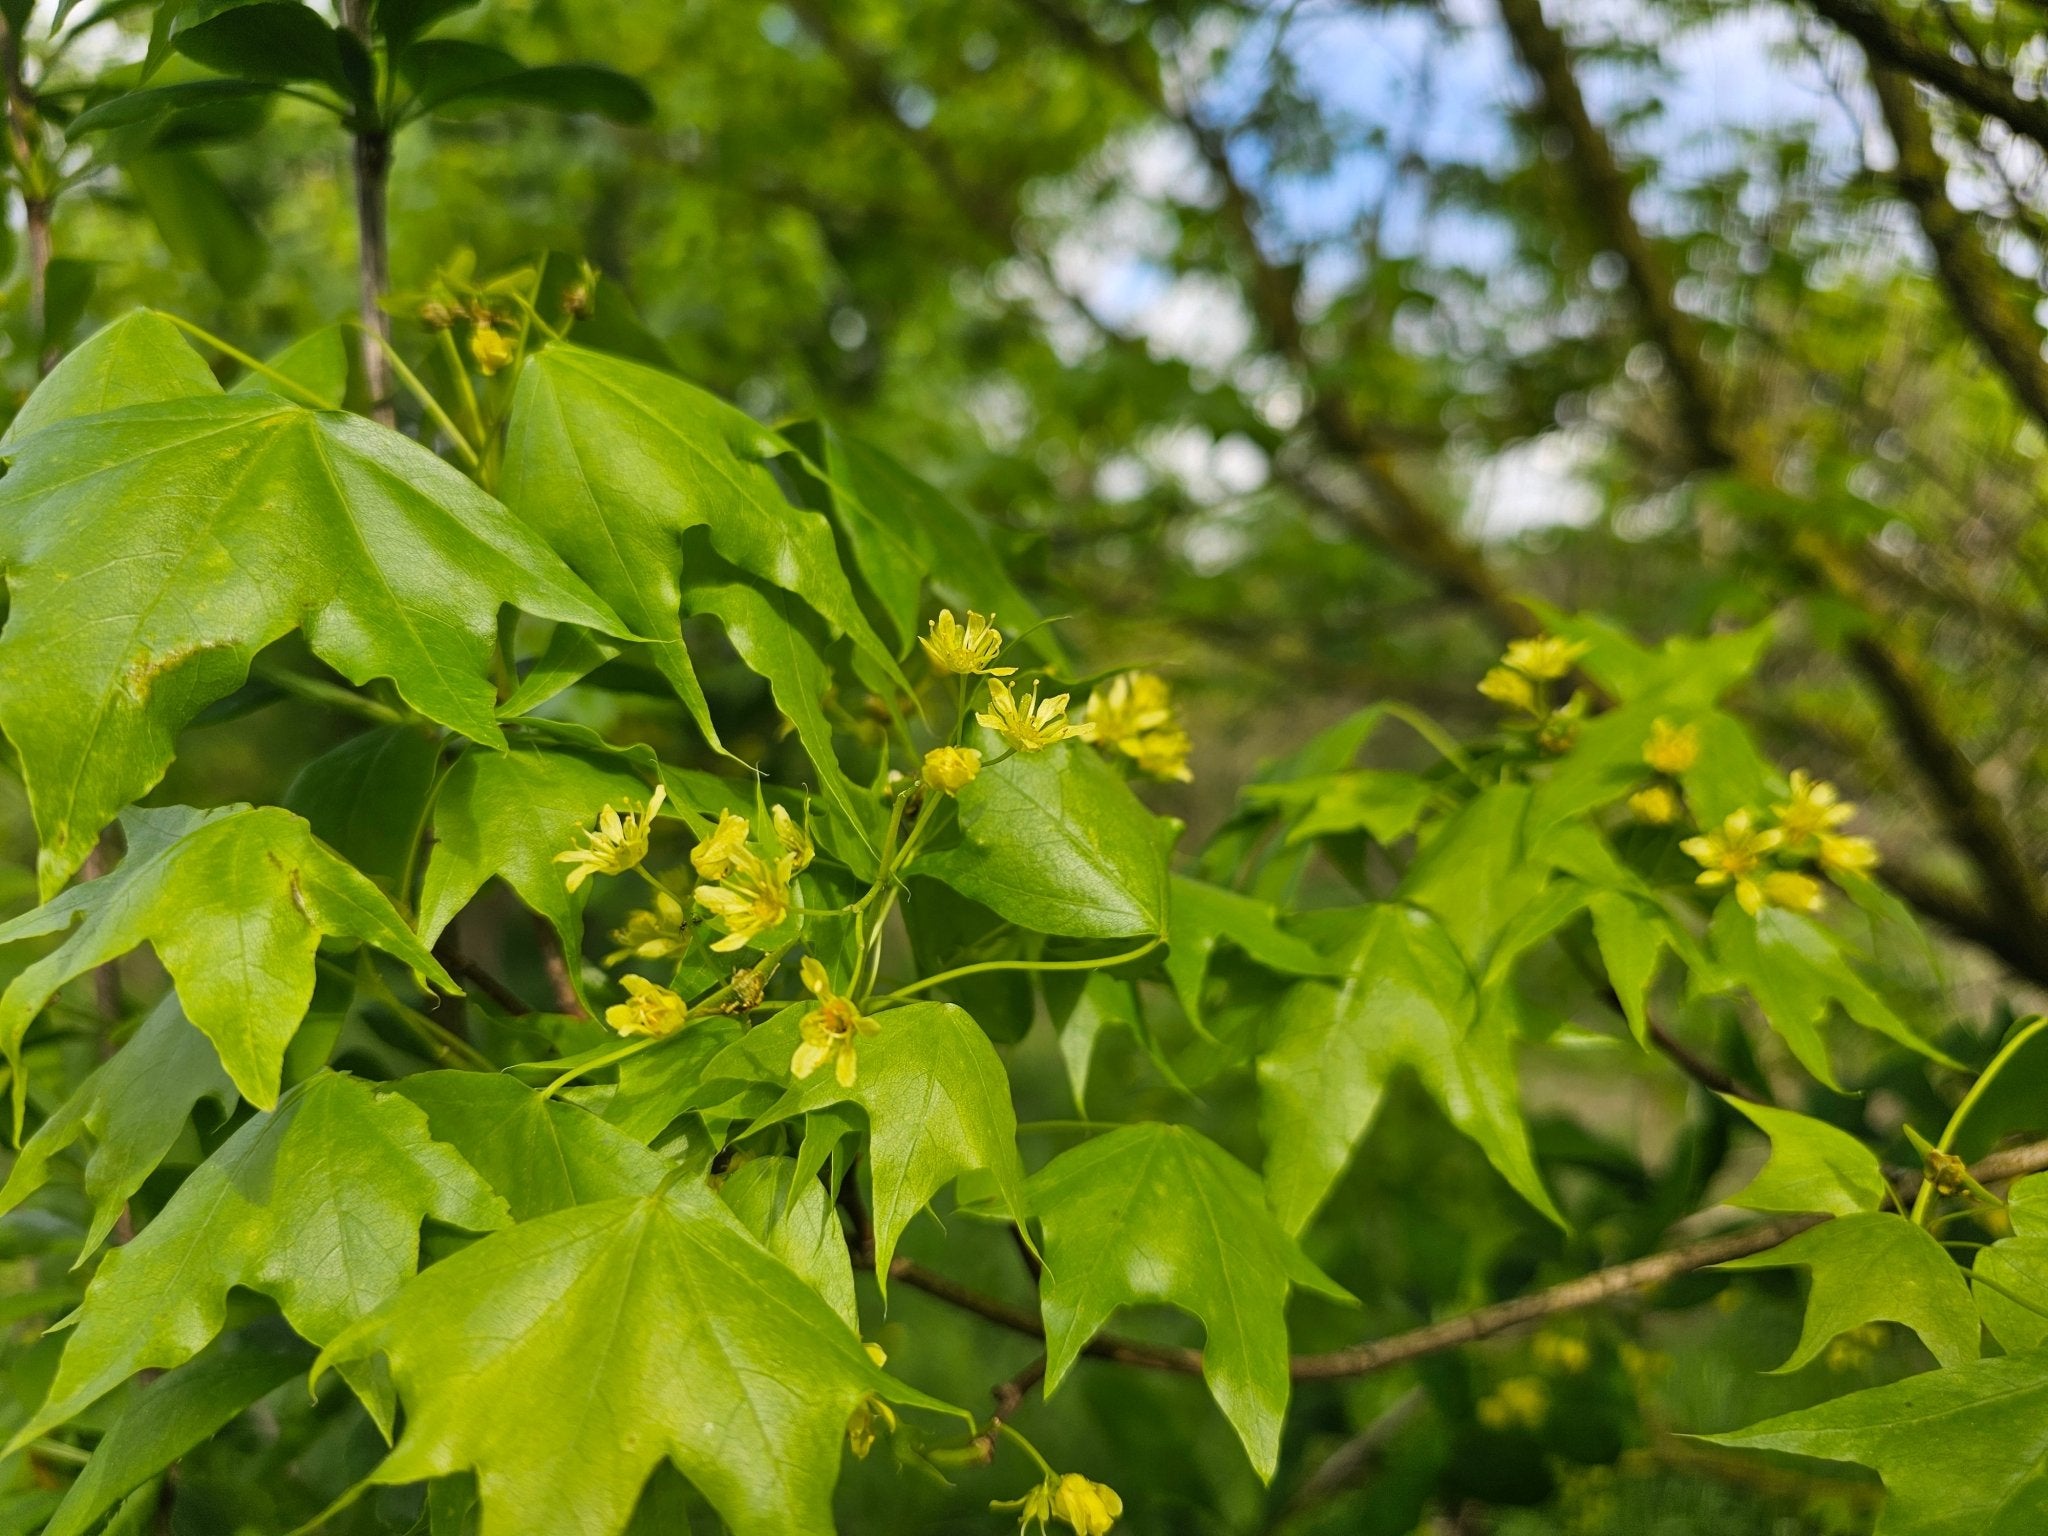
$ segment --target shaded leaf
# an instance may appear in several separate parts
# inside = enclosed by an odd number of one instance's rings
[[[220,1333],[230,1287],[241,1286],[272,1296],[295,1331],[321,1345],[392,1296],[417,1265],[420,1222],[428,1216],[475,1232],[501,1226],[508,1219],[503,1203],[453,1150],[430,1139],[425,1116],[411,1103],[347,1076],[323,1071],[289,1092],[274,1111],[254,1117],[183,1183],[156,1219],[127,1244],[109,1251],[87,1291],[46,1400],[10,1443],[10,1453],[74,1416],[142,1369],[180,1366]]]
[[[1030,1179],[1028,1196],[1045,1232],[1047,1264],[1041,1300],[1047,1335],[1047,1396],[1056,1391],[1086,1344],[1121,1306],[1168,1303],[1199,1317],[1205,1329],[1203,1375],[1263,1480],[1274,1475],[1289,1390],[1288,1344],[1284,1313],[1289,1286],[1298,1285],[1342,1301],[1350,1298],[1309,1261],[1269,1214],[1258,1178],[1207,1139],[1184,1127],[1157,1123],[1121,1127],[1063,1153]]]
[[[1258,1063],[1262,1130],[1270,1152],[1265,1172],[1270,1199],[1284,1229],[1298,1233],[1314,1214],[1375,1118],[1395,1070],[1410,1066],[1456,1127],[1478,1144],[1503,1178],[1538,1210],[1563,1225],[1537,1171],[1519,1104],[1506,1013],[1494,1012],[1475,1024],[1476,998],[1466,966],[1442,925],[1413,909],[1386,906],[1364,909],[1343,960],[1343,983],[1300,982],[1281,1005],[1277,1037]]]
[[[795,1159],[775,1157],[748,1160],[726,1176],[718,1193],[746,1227],[767,1249],[818,1292],[858,1337],[860,1326],[851,1261],[840,1220],[824,1186],[813,1176],[805,1176]]]
[[[238,1102],[234,1085],[222,1069],[212,1045],[186,1020],[175,995],[167,995],[119,1052],[93,1071],[22,1147],[0,1193],[0,1215],[12,1210],[47,1181],[49,1161],[85,1135],[94,1143],[84,1170],[84,1190],[93,1207],[92,1221],[81,1251],[81,1263],[107,1237],[128,1201],[169,1152],[201,1099],[212,1098],[224,1117]]]
[[[43,1536],[85,1536],[102,1513],[194,1448],[259,1399],[306,1370],[312,1353],[294,1340],[227,1335],[193,1359],[146,1387],[127,1407],[99,1443],[44,1530]]]
[[[284,807],[307,820],[315,836],[389,891],[403,895],[400,882],[421,835],[440,757],[440,748],[429,733],[413,726],[397,725],[374,729],[350,738],[306,764],[285,792]],[[438,929],[423,940],[431,945]]]
[[[1302,976],[1330,975],[1335,968],[1308,944],[1277,926],[1277,910],[1268,903],[1179,875],[1170,876],[1168,939],[1170,948],[1163,966],[1191,1023],[1202,1029],[1201,991],[1211,958],[1220,943],[1232,943],[1260,964],[1284,974]]]

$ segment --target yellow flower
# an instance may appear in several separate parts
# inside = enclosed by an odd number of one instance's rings
[[[1591,1350],[1583,1339],[1567,1334],[1541,1333],[1532,1341],[1531,1354],[1538,1364],[1568,1374],[1582,1373],[1591,1362]]]
[[[880,1025],[859,1013],[853,1002],[834,993],[826,969],[814,958],[806,955],[799,970],[804,984],[821,1003],[798,1024],[802,1040],[791,1058],[791,1072],[797,1079],[805,1079],[826,1063],[836,1061],[836,1078],[842,1087],[851,1087],[856,1080],[856,1036],[878,1034]]]
[[[1545,635],[1536,638],[1513,641],[1507,647],[1502,659],[1506,667],[1533,681],[1545,681],[1563,678],[1570,673],[1576,661],[1590,649],[1590,643],[1582,641],[1568,641],[1556,636]]]
[[[688,946],[690,936],[685,925],[685,912],[680,903],[665,892],[657,892],[654,909],[638,909],[629,913],[625,925],[613,932],[613,939],[620,947],[606,957],[606,965],[614,965],[629,958],[650,961],[670,959],[682,954]]]
[[[1767,905],[1794,911],[1811,913],[1820,911],[1823,905],[1822,885],[1809,876],[1795,872],[1779,871],[1766,875],[1760,882],[1747,879],[1737,880],[1736,895],[1744,910],[1754,915]]]
[[[778,841],[786,854],[791,857],[793,871],[800,872],[809,867],[815,856],[815,848],[806,828],[798,824],[782,806],[778,804],[771,808],[771,821]]]
[[[893,1433],[897,1427],[897,1419],[889,1405],[875,1393],[864,1395],[848,1421],[847,1434],[850,1450],[857,1459],[866,1459],[876,1440],[876,1423],[880,1423]]]
[[[602,808],[595,831],[581,833],[588,846],[555,855],[555,862],[575,865],[565,880],[567,891],[574,892],[593,874],[617,875],[631,870],[642,862],[648,850],[650,828],[665,798],[665,785],[658,785],[643,812],[628,808],[623,817],[608,804]]]
[[[606,1010],[606,1022],[621,1035],[667,1036],[682,1028],[687,1021],[687,1004],[677,993],[637,975],[629,974],[622,978],[622,984],[629,995],[629,1001],[613,1005]]]
[[[1829,782],[1813,780],[1804,770],[1795,770],[1790,776],[1791,801],[1771,807],[1786,841],[1796,845],[1836,829],[1854,817],[1857,808],[1851,803],[1841,801],[1836,787]]]
[[[1818,838],[1818,855],[1823,866],[1833,872],[1862,874],[1875,867],[1879,861],[1879,852],[1871,841],[1863,837],[1824,833]]]
[[[1651,732],[1642,752],[1643,760],[1656,772],[1675,777],[1684,773],[1698,761],[1700,750],[1699,732],[1694,724],[1674,728],[1667,720],[1660,718],[1652,722]]]
[[[747,846],[747,834],[753,830],[744,816],[736,816],[730,811],[719,811],[718,825],[712,828],[710,836],[690,850],[690,864],[705,880],[723,880],[727,870],[732,868],[734,856]]]
[[[1040,703],[1036,682],[1030,694],[1020,703],[1007,684],[992,676],[989,682],[991,709],[976,715],[977,722],[1005,738],[1017,751],[1034,752],[1065,739],[1092,740],[1096,729],[1091,723],[1075,724],[1066,719],[1067,694],[1058,694]]]
[[[1518,672],[1498,666],[1488,670],[1476,689],[1484,696],[1510,708],[1519,709],[1532,714],[1540,713],[1536,690],[1530,680]]]
[[[1021,1498],[1005,1501],[992,1501],[991,1510],[1020,1510],[1019,1529],[1021,1533],[1034,1522],[1044,1532],[1053,1516],[1053,1503],[1056,1481],[1050,1479],[1029,1489]]]
[[[1487,1428],[1503,1430],[1518,1426],[1532,1430],[1540,1427],[1548,1415],[1550,1404],[1549,1392],[1541,1380],[1533,1377],[1517,1377],[1502,1382],[1492,1393],[1477,1404],[1476,1415]]]
[[[516,350],[514,342],[499,332],[490,323],[480,322],[474,326],[470,340],[470,350],[479,369],[487,376],[494,375],[512,361]]]
[[[936,669],[952,674],[1003,677],[1014,675],[1016,667],[993,667],[1003,648],[1002,636],[994,627],[994,613],[985,617],[970,610],[964,630],[947,608],[930,623],[928,636],[920,638],[920,644]]]
[[[877,1368],[886,1368],[888,1357],[886,1350],[877,1342],[871,1341],[863,1341],[863,1347],[864,1351]]]
[[[1656,784],[1637,792],[1629,797],[1628,804],[1630,809],[1639,820],[1655,825],[1668,825],[1678,820],[1683,813],[1683,806],[1677,794],[1668,785]]]
[[[1121,1498],[1107,1485],[1096,1483],[1076,1473],[1067,1473],[1060,1478],[1052,1494],[1052,1513],[1083,1536],[1107,1536],[1123,1509]]]
[[[1782,844],[1784,834],[1774,829],[1756,829],[1751,811],[1743,809],[1730,813],[1719,830],[1687,839],[1680,844],[1681,849],[1703,867],[1696,881],[1701,886],[1714,887],[1749,879],[1761,868],[1765,856]]]
[[[1121,675],[1090,695],[1084,718],[1094,726],[1097,744],[1123,752],[1143,774],[1186,782],[1193,779],[1187,765],[1191,744],[1172,707],[1169,684],[1155,674],[1139,671]]]
[[[719,885],[699,885],[694,892],[695,900],[723,921],[728,935],[710,946],[720,953],[741,949],[752,939],[785,921],[790,911],[788,882],[792,873],[792,860],[787,854],[770,864],[743,846],[732,851],[724,881]]]
[[[921,779],[928,788],[954,796],[978,776],[982,763],[982,754],[976,749],[942,745],[927,753],[923,761]]]

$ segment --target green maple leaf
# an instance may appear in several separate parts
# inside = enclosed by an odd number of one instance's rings
[[[241,686],[256,651],[299,628],[315,654],[356,683],[386,676],[415,710],[484,744],[501,743],[487,671],[499,610],[505,606],[619,635],[620,620],[503,506],[420,445],[361,417],[307,409],[262,392],[223,394],[209,377],[184,395],[46,423],[12,445],[11,466],[0,486],[0,561],[12,602],[0,643],[0,726],[18,752],[40,841],[39,874],[46,896],[63,885],[117,811],[156,784],[173,756],[175,735],[205,706]]]
[[[1877,1154],[1850,1135],[1824,1122],[1794,1112],[1722,1095],[1725,1101],[1764,1131],[1771,1141],[1771,1159],[1749,1184],[1726,1202],[1752,1210],[1774,1212],[1822,1212],[1842,1216],[1878,1210],[1889,1190]]]
[[[1769,1450],[1870,1467],[1883,1479],[1888,1495],[1874,1536],[2034,1536],[2048,1526],[2048,1353],[2034,1353],[1975,1361],[1859,1392],[1731,1433],[1704,1437],[1722,1445]]]
[[[1120,1306],[1166,1302],[1194,1314],[1204,1325],[1203,1375],[1264,1480],[1274,1474],[1290,1384],[1285,1302],[1291,1284],[1346,1302],[1352,1298],[1311,1263],[1271,1217],[1257,1176],[1201,1135],[1180,1126],[1155,1123],[1122,1127],[1062,1154],[1029,1180],[1029,1198],[1043,1225],[1047,1259],[1041,1303],[1047,1334],[1047,1396],[1059,1386],[1086,1344]]]
[[[187,1178],[157,1217],[126,1245],[110,1250],[89,1287],[44,1403],[14,1437],[8,1455],[76,1415],[142,1369],[177,1367],[197,1353],[222,1330],[229,1288],[243,1286],[274,1298],[294,1330],[320,1345],[392,1297],[417,1265],[420,1222],[427,1216],[476,1232],[502,1226],[508,1218],[504,1205],[455,1151],[432,1140],[420,1109],[346,1075],[323,1071],[291,1090],[274,1111],[254,1117]]]
[[[453,1147],[503,1197],[515,1220],[525,1220],[589,1201],[650,1192],[671,1170],[672,1164],[581,1107],[545,1097],[502,1074],[462,1071],[444,1071],[410,1075],[393,1087],[425,1111],[432,1137]]]
[[[1861,1211],[1825,1222],[1768,1251],[1726,1263],[1729,1270],[1805,1266],[1811,1271],[1811,1285],[1801,1336],[1791,1356],[1777,1370],[1788,1373],[1808,1363],[1837,1335],[1875,1321],[1893,1321],[1913,1329],[1942,1364],[1954,1365],[1976,1358],[1979,1351],[1979,1321],[1964,1274],[1927,1230],[1897,1214]]]
[[[976,743],[990,764],[957,795],[958,839],[919,857],[913,867],[1033,932],[1089,938],[1126,938],[1167,932],[1169,896],[1167,853],[1173,827],[1146,811],[1118,772],[1090,747],[1069,742],[995,761],[1007,749],[991,732],[978,731]]]
[[[838,636],[848,637],[890,681],[901,682],[893,660],[862,613],[838,556],[831,526],[821,515],[790,505],[766,464],[791,446],[743,412],[667,372],[571,345],[552,345],[527,362],[516,389],[501,486],[508,503],[545,535],[565,560],[652,644],[654,659],[713,745],[719,741],[680,631],[684,533],[705,527],[720,558],[771,586],[797,594]]]
[[[27,435],[53,423],[130,406],[218,392],[220,388],[210,369],[170,320],[150,310],[137,309],[108,323],[71,352],[40,382],[0,438],[0,451],[10,450]]]
[[[1395,905],[1364,909],[1344,957],[1342,983],[1302,982],[1283,1000],[1277,1037],[1258,1063],[1262,1130],[1270,1151],[1265,1176],[1274,1209],[1286,1231],[1298,1233],[1315,1213],[1375,1118],[1395,1070],[1409,1066],[1456,1127],[1476,1142],[1511,1186],[1552,1220],[1562,1223],[1537,1171],[1519,1103],[1506,1015],[1493,1009],[1480,1019],[1467,965],[1445,930],[1427,914]]]
[[[1311,976],[1329,975],[1334,968],[1307,943],[1277,926],[1277,911],[1271,904],[1176,874],[1170,877],[1171,894],[1167,935],[1170,948],[1163,966],[1191,1023],[1202,1029],[1201,991],[1211,959],[1221,942],[1233,943],[1260,964],[1285,974]]]
[[[860,1328],[853,1271],[844,1231],[824,1185],[791,1157],[761,1157],[744,1162],[730,1172],[719,1187],[720,1197],[757,1239],[817,1291],[857,1335]]]
[[[61,985],[147,941],[170,973],[186,1017],[214,1043],[222,1064],[242,1096],[262,1109],[276,1104],[284,1053],[313,996],[316,951],[323,936],[360,939],[389,953],[451,992],[460,991],[374,884],[319,843],[303,820],[281,809],[237,806],[202,812],[183,807],[132,810],[122,817],[129,850],[117,868],[0,927],[0,945],[61,930],[77,916],[83,919],[58,948],[25,968],[0,995],[0,1048],[18,1065],[21,1041],[34,1016]],[[17,1124],[26,1082],[16,1073]]]
[[[121,1049],[94,1071],[22,1147],[0,1193],[0,1216],[13,1209],[47,1181],[50,1161],[84,1135],[94,1142],[84,1170],[84,1190],[93,1207],[93,1219],[79,1257],[81,1264],[103,1241],[128,1201],[169,1152],[200,1099],[212,1098],[225,1116],[237,1103],[236,1091],[208,1040],[188,1023],[174,995],[167,995]]]
[[[811,1008],[804,1003],[783,1011],[725,1051],[704,1070],[707,1084],[723,1079],[792,1084],[780,1101],[752,1123],[757,1129],[837,1104],[856,1104],[868,1114],[876,1272],[884,1283],[897,1240],[911,1219],[940,1189],[963,1173],[985,1169],[1021,1230],[1028,1210],[1007,1072],[983,1031],[964,1010],[949,1004],[915,1003],[875,1016],[881,1031],[858,1042],[858,1074],[852,1087],[841,1086],[829,1068],[792,1083],[789,1065],[800,1038],[799,1021]]]
[[[374,1480],[400,1484],[474,1470],[481,1498],[484,1536],[619,1536],[650,1473],[665,1456],[700,1490],[735,1536],[830,1536],[832,1495],[849,1417],[865,1395],[954,1412],[884,1375],[818,1293],[766,1251],[707,1188],[687,1182],[663,1194],[578,1205],[492,1235],[421,1273],[392,1303],[334,1341],[316,1368],[384,1355],[407,1411],[404,1434]]]
[[[468,753],[450,770],[434,803],[434,841],[421,894],[419,931],[422,941],[430,946],[488,879],[501,876],[530,909],[547,920],[559,936],[579,991],[583,988],[574,959],[583,951],[583,912],[590,886],[570,892],[556,855],[579,846],[577,833],[593,825],[603,805],[645,807],[653,791],[618,759],[606,755],[516,741],[503,753]]]

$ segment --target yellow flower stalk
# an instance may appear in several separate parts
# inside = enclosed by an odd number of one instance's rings
[[[1477,691],[1486,697],[1507,707],[1533,714],[1541,713],[1536,688],[1527,677],[1506,667],[1496,666],[1488,671],[1477,686]]]
[[[628,1002],[613,1005],[606,1010],[606,1023],[621,1035],[663,1037],[674,1033],[687,1023],[688,1009],[685,1000],[674,991],[634,974],[622,977],[622,984],[629,995]]]
[[[1631,811],[1640,821],[1654,825],[1668,825],[1678,821],[1683,814],[1683,804],[1676,792],[1667,785],[1656,784],[1632,794],[1627,802]]]
[[[1700,752],[1699,732],[1695,724],[1675,727],[1667,720],[1660,718],[1653,721],[1650,734],[1641,754],[1645,763],[1658,773],[1673,777],[1680,776],[1697,763]]]
[[[582,833],[586,846],[556,854],[554,862],[574,865],[565,880],[566,890],[576,892],[592,874],[616,875],[630,871],[643,861],[648,851],[651,826],[665,798],[665,785],[657,785],[644,811],[636,811],[629,806],[623,816],[607,803],[601,810],[595,830]]]
[[[516,351],[515,343],[490,324],[479,322],[474,327],[470,340],[471,354],[481,372],[487,376],[495,375],[512,361]]]
[[[699,885],[694,892],[695,900],[721,920],[728,934],[711,945],[712,950],[723,953],[740,949],[755,937],[780,925],[788,916],[790,908],[789,880],[793,872],[793,860],[787,854],[770,863],[742,845],[731,854],[723,882],[717,885]]]
[[[1797,845],[1831,832],[1853,818],[1856,812],[1856,805],[1841,800],[1833,783],[1815,780],[1803,770],[1795,770],[1790,776],[1791,797],[1788,803],[1775,805],[1771,808],[1787,843]]]
[[[1079,1474],[1069,1473],[1060,1477],[1052,1496],[1052,1513],[1082,1536],[1107,1536],[1123,1509],[1121,1498],[1107,1485],[1094,1482]]]
[[[795,821],[785,808],[778,804],[771,808],[771,820],[778,842],[792,861],[793,870],[799,873],[809,867],[815,856],[815,846],[806,828]]]
[[[719,821],[711,834],[692,849],[690,856],[692,865],[701,878],[714,881],[723,879],[738,852],[744,849],[750,834],[750,824],[747,818],[727,810],[721,811]]]
[[[1040,702],[1036,682],[1028,696],[1020,702],[1008,685],[992,675],[989,682],[990,710],[976,714],[977,722],[998,734],[1017,751],[1034,752],[1066,739],[1093,740],[1096,728],[1090,723],[1075,724],[1066,719],[1067,694],[1059,694]]]
[[[1154,673],[1136,671],[1120,675],[1090,695],[1084,718],[1094,726],[1096,744],[1124,753],[1143,774],[1186,782],[1193,778],[1187,764],[1191,743],[1172,706],[1169,684]]]
[[[983,757],[977,749],[948,746],[942,746],[929,751],[923,760],[921,778],[926,788],[953,796],[979,775]]]
[[[1569,674],[1576,663],[1591,648],[1588,642],[1566,640],[1558,636],[1545,635],[1534,638],[1509,642],[1501,661],[1509,669],[1533,681],[1549,681],[1563,678]]]
[[[805,986],[821,1004],[799,1022],[801,1041],[791,1059],[791,1074],[800,1080],[806,1078],[828,1063],[836,1063],[835,1074],[841,1087],[851,1087],[856,1079],[856,1036],[878,1034],[880,1026],[873,1020],[862,1015],[852,1001],[835,993],[825,968],[814,958],[806,955],[799,970]]]
[[[952,674],[1003,677],[1014,675],[1016,667],[993,667],[1003,648],[1003,637],[994,626],[995,614],[984,616],[970,610],[963,629],[948,608],[930,622],[928,635],[919,642],[936,670]]]
[[[689,941],[685,912],[680,902],[665,892],[657,892],[653,909],[637,909],[629,913],[625,925],[614,931],[612,937],[619,947],[606,957],[606,965],[615,965],[626,959],[656,961],[675,958],[687,949]]]

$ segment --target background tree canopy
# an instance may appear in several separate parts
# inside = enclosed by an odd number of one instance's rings
[[[0,630],[0,1025],[18,1144],[0,1203],[4,1532],[388,1532],[978,1531],[1036,1519],[1086,1532],[2023,1532],[2042,1526],[2048,1374],[2048,1053],[2029,1018],[2048,979],[2044,436],[2048,15],[2038,3],[1211,0],[0,0],[8,136]]]

